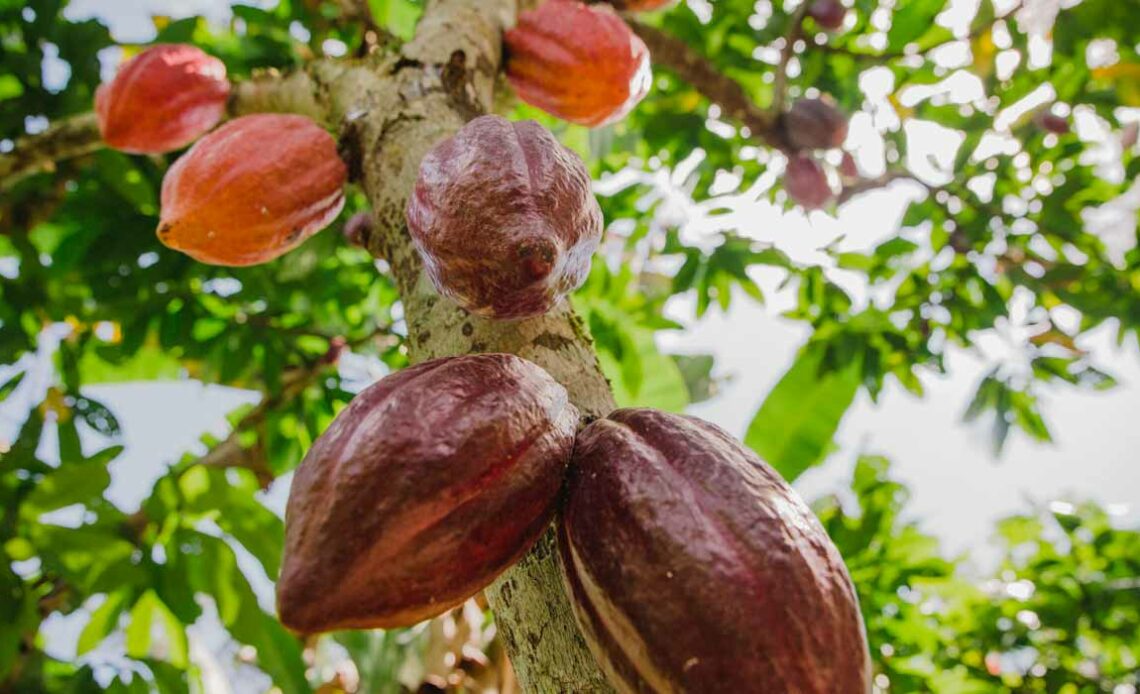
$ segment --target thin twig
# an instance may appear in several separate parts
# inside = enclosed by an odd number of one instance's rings
[[[773,99],[770,110],[775,119],[782,113],[784,103],[786,99],[788,65],[794,53],[794,45],[802,37],[802,26],[811,0],[804,0],[789,18],[790,23],[784,37],[785,43],[782,49],[773,87]]]
[[[632,29],[647,45],[655,64],[670,69],[709,100],[719,105],[725,115],[737,121],[749,129],[752,136],[762,139],[774,147],[785,148],[786,144],[778,130],[775,118],[768,112],[758,107],[742,85],[724,74],[709,60],[682,41],[659,29],[634,20],[627,20]]]

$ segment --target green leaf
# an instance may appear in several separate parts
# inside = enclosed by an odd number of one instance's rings
[[[112,479],[106,465],[123,451],[123,446],[112,446],[85,460],[78,462],[65,463],[44,478],[26,498],[24,506],[24,511],[34,517],[47,512],[74,504],[88,504],[99,500]]]
[[[821,462],[843,417],[853,400],[861,379],[858,363],[852,362],[839,371],[821,373],[823,349],[809,346],[798,358],[764,400],[748,428],[744,442],[789,481],[793,481],[806,469]]]
[[[95,609],[79,636],[77,643],[77,655],[82,655],[92,650],[117,628],[120,616],[128,606],[129,591],[118,591],[107,595],[99,607]]]

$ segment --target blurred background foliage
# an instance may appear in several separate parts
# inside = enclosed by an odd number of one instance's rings
[[[26,403],[13,436],[0,447],[0,691],[209,691],[219,676],[236,690],[511,691],[513,684],[490,619],[477,602],[411,630],[347,634],[302,642],[282,629],[255,588],[279,569],[283,522],[263,504],[263,492],[294,468],[312,440],[370,377],[406,364],[401,305],[382,265],[344,241],[338,228],[365,200],[354,191],[339,223],[273,264],[241,269],[207,267],[165,248],[155,238],[159,185],[170,158],[99,151],[0,190],[0,365],[0,404]],[[981,2],[956,33],[934,20],[958,4],[943,0],[855,0],[844,31],[824,35],[808,19],[789,72],[789,97],[829,93],[877,141],[858,157],[864,186],[899,185],[917,189],[896,234],[866,253],[824,248],[820,263],[806,263],[754,238],[738,206],[763,202],[790,207],[778,181],[784,161],[665,68],[657,69],[653,92],[625,122],[596,132],[568,126],[508,99],[498,110],[540,120],[585,157],[599,184],[609,232],[586,285],[575,296],[620,402],[679,410],[716,394],[715,360],[708,354],[663,354],[655,337],[739,301],[764,302],[758,273],[775,273],[797,298],[787,317],[812,329],[799,357],[758,407],[745,441],[790,479],[827,458],[837,425],[860,389],[876,397],[889,378],[921,397],[920,373],[943,372],[945,350],[1016,326],[1016,348],[980,383],[966,416],[990,422],[996,451],[1014,430],[1043,441],[1051,436],[1036,396],[1044,383],[1108,389],[1113,374],[1075,344],[1082,335],[1107,324],[1121,342],[1140,340],[1140,251],[1136,251],[1136,208],[1126,209],[1124,234],[1095,225],[1095,212],[1117,205],[1140,174],[1134,130],[1123,117],[1140,106],[1140,6],[1118,0],[1068,2],[1054,23],[1052,1]],[[1135,692],[1140,678],[1140,532],[1116,527],[1096,505],[1059,502],[1004,520],[994,531],[1000,559],[995,569],[943,554],[936,540],[905,519],[906,490],[889,477],[887,460],[861,458],[849,488],[815,507],[846,559],[858,587],[875,657],[876,687],[883,691]],[[74,18],[62,0],[0,0],[0,154],[58,119],[89,110],[99,78],[141,47],[117,44],[99,20]],[[122,450],[116,414],[86,392],[94,384],[186,378],[258,392],[254,402],[229,414],[233,432],[173,461],[138,508],[120,508],[105,497]],[[191,42],[222,58],[236,80],[262,68],[291,69],[316,56],[355,53],[362,25],[331,0],[280,0],[263,7],[235,4],[229,25],[155,16],[156,42]],[[769,106],[794,3],[691,0],[638,20],[659,26],[741,83],[761,108]],[[412,0],[370,0],[372,14],[395,38],[410,38],[422,7]],[[923,152],[910,126],[918,122],[959,143],[948,162]],[[707,214],[712,231],[698,239],[678,229],[677,198]],[[1048,107],[1074,125],[1065,133],[1045,132],[1036,119]],[[51,646],[62,623],[77,631],[73,652]],[[835,279],[838,270],[860,277],[866,296],[856,296]],[[964,74],[976,92],[961,100],[947,85]],[[690,315],[665,310],[679,296]]]

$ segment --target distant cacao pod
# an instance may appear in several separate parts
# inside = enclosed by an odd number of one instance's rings
[[[808,507],[775,471],[719,428],[695,418],[644,409],[626,409],[591,424],[579,434],[572,459],[560,529],[564,579],[586,641],[612,683],[622,692],[693,692],[857,694],[870,691],[870,659],[857,597],[840,555]]]
[[[169,168],[162,183],[159,238],[163,243],[202,262],[216,265],[241,266],[266,262],[280,256],[332,222],[343,208],[347,168],[338,155],[334,139],[313,121],[299,115],[259,114],[233,119],[201,140]]]
[[[524,554],[550,523],[572,446],[579,415],[562,387],[535,364],[510,354],[486,354],[428,361],[392,374],[360,393],[315,442],[295,474],[286,511],[285,559],[277,588],[279,617],[288,628],[307,633],[339,629],[407,626],[439,614],[471,597]]]
[[[808,98],[797,100],[783,117],[783,125],[788,142],[797,149],[828,149],[840,147],[848,135],[848,119],[830,100],[819,98]]]
[[[808,14],[823,28],[829,31],[835,31],[842,28],[848,9],[838,0],[814,0],[808,10]]]
[[[193,46],[182,44],[165,44],[150,47],[121,66],[112,81],[98,86],[95,96],[95,111],[103,140],[110,147],[130,153],[162,153],[182,148],[212,129],[224,116],[230,88],[224,63]]]
[[[1049,112],[1045,112],[1038,115],[1036,119],[1038,126],[1047,132],[1059,135],[1067,134],[1070,130],[1068,119]]]
[[[651,82],[649,51],[642,41],[609,6],[601,5],[588,6],[574,0],[549,0],[536,9],[522,13],[516,26],[505,33],[507,79],[522,100],[555,116],[574,123],[594,127],[616,121],[628,113],[647,93]]]
[[[373,232],[374,225],[372,213],[368,211],[361,211],[352,215],[345,224],[342,231],[344,237],[347,243],[354,246],[365,247],[369,238]]]
[[[621,11],[640,12],[660,10],[673,5],[677,3],[677,0],[610,0],[609,4]]]
[[[544,127],[532,121],[512,123],[498,116],[483,116],[470,121],[458,134],[440,143],[425,156],[406,211],[410,234],[424,261],[426,271],[438,290],[471,312],[499,319],[514,319],[543,314],[586,279],[592,254],[601,239],[603,215],[592,193],[588,174],[580,158],[562,145]]]
[[[820,164],[814,159],[807,155],[794,155],[789,159],[784,176],[784,187],[790,198],[806,210],[812,210],[822,208],[831,200],[833,193],[828,182],[826,174]]]
[[[841,159],[838,169],[841,176],[847,181],[852,181],[860,178],[860,174],[857,163],[852,155],[848,152],[844,152]]]

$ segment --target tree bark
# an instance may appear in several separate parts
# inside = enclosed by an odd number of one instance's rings
[[[420,260],[410,242],[403,212],[424,154],[439,141],[455,133],[468,119],[491,110],[494,83],[501,61],[501,32],[513,22],[518,0],[438,0],[429,4],[413,41],[404,47],[401,58],[382,68],[390,72],[380,91],[348,109],[345,138],[360,155],[360,181],[371,201],[377,223],[367,245],[372,252],[388,262],[402,297],[408,329],[408,343],[412,361],[481,352],[512,352],[541,365],[568,389],[572,401],[588,416],[602,416],[616,406],[582,322],[565,303],[543,317],[517,322],[496,322],[471,315],[434,291],[422,272]],[[486,591],[521,686],[528,692],[611,692],[577,629],[561,581],[553,532],[549,531],[530,554]]]

